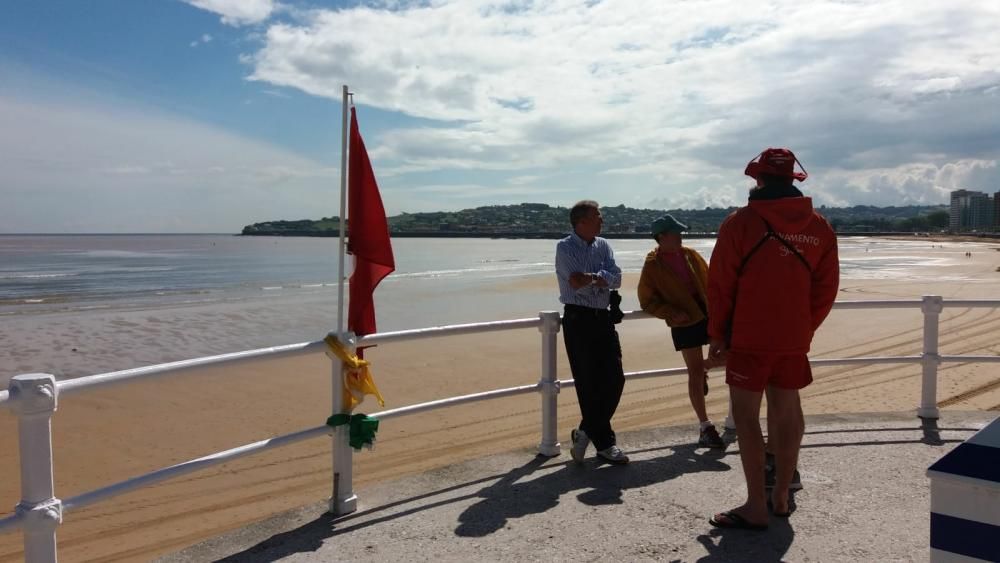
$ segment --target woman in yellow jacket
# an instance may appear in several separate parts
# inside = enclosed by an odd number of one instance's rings
[[[651,232],[658,245],[645,259],[638,287],[638,298],[642,310],[666,321],[670,328],[675,349],[681,352],[688,371],[688,392],[691,403],[700,422],[699,445],[724,449],[725,444],[707,415],[704,396],[708,394],[707,371],[709,367],[702,350],[709,341],[707,330],[707,301],[706,294],[708,267],[705,261],[695,250],[683,246],[681,234],[687,227],[668,214],[652,222]]]

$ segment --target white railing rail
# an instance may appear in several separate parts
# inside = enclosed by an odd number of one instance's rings
[[[143,378],[179,374],[211,366],[228,366],[268,358],[294,357],[329,350],[323,340],[213,356],[60,381],[48,374],[26,374],[13,377],[7,391],[0,391],[0,406],[9,406],[18,418],[21,499],[12,515],[0,519],[0,532],[22,527],[26,562],[57,560],[55,532],[65,513],[139,488],[246,456],[322,436],[333,435],[333,494],[330,499],[330,511],[339,516],[357,509],[352,480],[352,451],[348,443],[346,428],[321,426],[244,445],[173,465],[61,501],[54,494],[50,420],[57,407],[58,396]],[[557,396],[562,386],[573,386],[573,379],[557,380],[557,337],[561,324],[559,312],[540,312],[538,319],[519,319],[379,333],[357,338],[351,333],[340,335],[352,351],[359,346],[489,332],[537,328],[542,334],[541,378],[538,383],[454,397],[373,413],[374,417],[383,420],[469,403],[536,392],[542,395],[541,439],[537,451],[546,456],[559,455],[561,447],[557,438]],[[922,418],[938,419],[936,391],[938,365],[945,362],[1000,362],[1000,356],[976,355],[942,355],[938,353],[939,316],[944,306],[966,308],[1000,308],[1000,300],[944,300],[939,296],[925,296],[919,300],[839,301],[834,309],[920,308],[923,314],[923,349],[921,355],[817,359],[810,362],[815,366],[891,364],[918,363],[922,365],[922,393],[917,415]],[[685,367],[629,372],[625,378],[636,379],[686,374]],[[333,358],[334,411],[340,410],[341,362]],[[625,320],[651,318],[647,313],[639,311],[626,313]]]

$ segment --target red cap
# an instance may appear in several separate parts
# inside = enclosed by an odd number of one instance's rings
[[[791,150],[782,148],[768,148],[749,162],[745,170],[745,174],[756,179],[763,174],[790,177],[801,182],[807,178],[808,174]],[[801,173],[794,172],[795,162],[802,169]]]

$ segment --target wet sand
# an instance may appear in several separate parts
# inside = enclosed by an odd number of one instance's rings
[[[53,420],[57,496],[66,498],[168,465],[265,438],[321,425],[330,413],[330,362],[323,354],[289,360],[258,362],[248,367],[204,369],[190,374],[65,396]],[[60,556],[65,561],[146,560],[278,512],[326,498],[331,492],[329,440],[322,438],[196,473],[68,513],[58,532]],[[538,444],[541,418],[538,396],[526,395],[384,421],[375,450],[355,455],[355,483],[358,487],[492,453]],[[531,329],[518,331],[384,345],[368,352],[389,409],[448,396],[537,382],[540,372],[540,334]],[[806,414],[913,411],[921,399],[919,365],[816,368],[814,383],[802,393]],[[890,309],[873,311],[835,310],[815,337],[813,358],[920,354],[922,343],[920,311]],[[963,299],[1000,298],[1000,252],[984,244],[948,269],[948,280],[916,283],[905,279],[846,280],[842,285],[840,300],[913,299],[928,293]],[[694,441],[697,427],[687,399],[685,378],[674,377],[629,382],[614,424],[620,430],[669,425],[689,425]],[[1000,377],[993,364],[945,364],[939,369],[938,405],[947,410],[1000,410]],[[999,354],[1000,310],[948,308],[941,317],[940,351],[945,354]],[[680,355],[673,351],[663,322],[645,319],[621,324],[626,371],[683,366]],[[11,507],[19,497],[15,418],[5,408],[0,413],[0,496]],[[713,373],[708,401],[710,416],[721,425],[729,400],[721,374]],[[574,392],[566,388],[559,399],[559,435],[564,441],[578,417]],[[21,533],[0,535],[0,562],[21,559]],[[571,377],[560,341],[558,362],[560,379]],[[514,282],[505,289],[516,290],[519,284],[552,283],[548,277]],[[633,292],[638,276],[627,276],[623,292]],[[382,410],[370,398],[358,411]]]

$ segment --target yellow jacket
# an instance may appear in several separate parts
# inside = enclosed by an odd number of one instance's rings
[[[660,262],[657,257],[657,250],[655,249],[647,255],[642,270],[638,286],[638,297],[641,309],[659,318],[666,320],[669,314],[683,312],[689,317],[687,322],[675,325],[668,322],[668,326],[690,326],[702,320],[705,316],[685,285],[671,269]],[[708,303],[706,293],[708,274],[708,266],[702,257],[694,249],[682,247],[685,260],[697,288],[698,294],[707,308]]]

